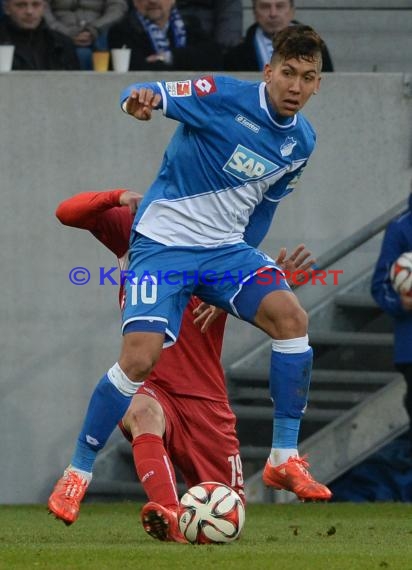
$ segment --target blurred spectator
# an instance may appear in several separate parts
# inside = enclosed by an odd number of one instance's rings
[[[126,46],[131,49],[130,70],[211,70],[220,69],[222,65],[221,50],[217,44],[208,40],[203,32],[197,19],[191,18],[183,19],[175,6],[175,0],[133,0],[134,8],[119,22],[110,28],[108,34],[108,44],[110,49]]]
[[[242,40],[243,24],[243,13],[242,0],[177,0],[176,4],[179,11],[183,17],[196,17],[201,23],[202,28],[206,35],[220,45],[226,47],[231,47],[236,45]]]
[[[122,18],[127,11],[128,7],[127,0],[49,0],[45,16],[46,21],[51,28],[60,32],[71,38],[76,46],[82,69],[92,69],[92,61],[91,54],[93,50],[107,50],[107,31],[108,27]]]
[[[263,70],[265,64],[269,62],[273,51],[272,40],[273,36],[289,25],[295,25],[300,23],[294,19],[295,13],[294,0],[252,0],[252,4],[255,18],[255,23],[247,29],[245,40],[237,46],[227,51],[225,58],[225,69],[229,71],[254,71]],[[333,71],[333,64],[328,50],[325,45],[322,55],[323,62],[322,71],[325,72]]]
[[[410,420],[409,437],[412,452],[412,296],[396,293],[391,285],[390,272],[391,265],[403,252],[412,252],[412,191],[409,197],[409,210],[387,226],[382,244],[381,251],[376,264],[372,278],[371,293],[378,305],[393,318],[394,328],[394,361],[397,368],[404,376],[407,389],[404,404]]]
[[[44,21],[44,16],[46,5],[44,0],[4,0],[3,7],[5,13],[0,22],[0,44],[11,44],[15,46],[12,70],[70,70],[79,69],[79,63],[73,42],[64,35],[50,29]]]

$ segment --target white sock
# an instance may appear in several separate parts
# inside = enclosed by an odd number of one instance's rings
[[[132,397],[136,393],[138,389],[144,382],[135,382],[131,381],[119,366],[118,361],[107,371],[107,376],[109,380],[117,389],[123,395],[128,397]]]
[[[83,479],[87,481],[87,484],[91,484],[90,483],[92,479],[92,473],[76,468],[71,465],[70,465],[66,468],[65,472],[67,471],[71,471],[76,473],[82,477]]]
[[[297,449],[289,448],[272,448],[270,454],[269,459],[269,463],[273,466],[277,466],[288,461],[289,457],[295,456],[299,455]]]

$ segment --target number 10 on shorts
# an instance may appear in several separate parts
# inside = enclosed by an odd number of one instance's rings
[[[157,278],[152,275],[145,274],[143,278],[134,277],[133,282],[131,286],[131,305],[136,306],[140,302],[144,304],[153,304],[157,302],[158,292],[158,285]]]

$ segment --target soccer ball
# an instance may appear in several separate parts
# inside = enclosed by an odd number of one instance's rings
[[[189,489],[181,498],[180,505],[179,527],[181,532],[190,543],[197,544],[224,543],[232,542],[238,538],[242,530],[245,519],[245,510],[241,499],[235,491],[222,483],[214,482],[203,482]]]
[[[392,265],[390,271],[390,277],[393,289],[398,293],[405,293],[412,296],[412,252],[404,252]]]

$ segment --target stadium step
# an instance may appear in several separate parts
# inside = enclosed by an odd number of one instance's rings
[[[376,314],[380,314],[380,310],[371,296],[371,295],[364,293],[348,293],[344,294],[340,294],[336,295],[334,302],[337,307],[360,310],[365,311],[371,311]]]
[[[350,331],[326,331],[324,332],[316,331],[310,333],[311,343],[312,345],[335,346],[343,347],[355,345],[357,347],[371,346],[376,347],[391,347],[393,344],[393,334],[387,333],[374,333]]]
[[[248,405],[232,404],[232,408],[237,417],[238,421],[246,420],[259,421],[273,421],[273,410],[272,406],[264,406]],[[308,407],[305,413],[305,418],[311,421],[320,422],[322,423],[334,420],[340,414],[340,409],[324,409],[308,406]]]
[[[377,371],[322,369],[314,369],[312,373],[312,387],[317,384],[352,384],[361,384],[380,385],[385,384],[393,380],[395,372]],[[250,369],[238,369],[235,375],[229,377],[231,385],[239,386],[253,384],[264,383],[268,386],[268,369],[258,372],[252,377]]]
[[[336,403],[341,405],[358,403],[360,401],[365,397],[365,393],[362,391],[355,392],[351,390],[328,390],[314,389],[313,383],[310,395],[310,401],[312,404],[316,402],[323,403]],[[239,403],[243,401],[258,402],[258,401],[265,402],[269,405],[272,405],[268,389],[266,388],[261,388],[247,387],[238,389],[232,394],[231,398],[232,402],[237,402]]]

